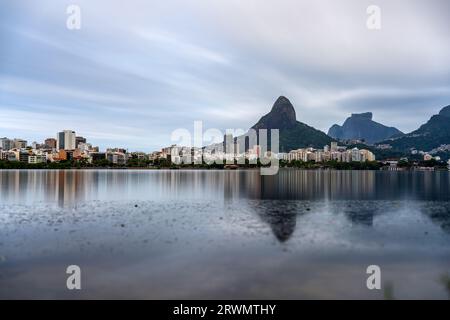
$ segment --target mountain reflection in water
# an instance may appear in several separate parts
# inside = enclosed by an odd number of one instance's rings
[[[447,298],[450,252],[450,172],[317,171],[282,169],[277,176],[261,176],[258,170],[142,170],[0,171],[0,298],[14,298],[73,297],[64,288],[65,267],[75,261],[82,265],[89,280],[89,290],[83,290],[78,297],[179,299],[200,298],[266,298],[270,299],[295,298]],[[383,292],[367,291],[365,270],[370,263],[382,266],[385,287]]]

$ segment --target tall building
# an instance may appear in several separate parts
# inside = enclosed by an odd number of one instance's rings
[[[331,151],[334,152],[332,151],[337,151],[338,147],[338,146],[337,142],[331,142]]]
[[[351,150],[351,161],[358,162],[362,161],[361,160],[361,154],[358,148],[357,149],[356,147]]]
[[[35,141],[34,141],[31,146],[32,146],[32,149],[37,150],[41,148],[42,146],[42,145],[38,143]]]
[[[75,131],[69,130],[65,130],[63,131],[58,133],[57,136],[57,149],[60,150],[74,150],[76,147],[76,138]]]
[[[50,138],[46,139],[44,143],[47,148],[56,149],[57,147],[57,140],[53,138]]]
[[[13,143],[13,147],[19,149],[26,148],[27,146],[27,141],[25,140],[19,139],[15,138],[17,139],[14,139]]]
[[[4,138],[0,138],[0,149],[7,151],[13,148],[13,141],[5,137]]]
[[[75,139],[75,148],[79,148],[79,144],[82,143],[86,143],[86,138],[79,136],[78,135]]]
[[[223,152],[229,154],[234,154],[234,139],[232,134],[225,134],[224,137],[223,148]]]

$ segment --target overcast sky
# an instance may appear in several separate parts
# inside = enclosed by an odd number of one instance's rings
[[[95,145],[125,147],[134,150],[151,151],[170,144],[170,133],[179,128],[192,129],[194,120],[202,120],[205,128],[236,128],[247,129],[269,110],[278,95],[286,95],[294,105],[298,120],[325,131],[334,123],[341,124],[351,112],[373,111],[375,120],[407,132],[414,130],[450,102],[450,1],[410,0],[383,1],[347,0],[334,1],[236,0],[163,1],[135,0],[122,1],[106,0],[2,0],[0,7],[0,136],[17,137],[38,141],[55,136],[58,130],[73,129]],[[81,8],[81,30],[69,30],[66,26],[66,7],[75,3]],[[373,3],[381,8],[381,30],[368,30],[366,8]]]

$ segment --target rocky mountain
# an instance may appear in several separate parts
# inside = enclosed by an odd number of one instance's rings
[[[443,144],[450,144],[450,105],[443,108],[437,115],[433,115],[429,120],[418,129],[401,137],[384,141],[383,143],[390,144],[394,150],[407,150],[413,148],[418,150],[429,151]]]
[[[370,111],[365,113],[355,114],[356,113],[350,115],[352,116],[346,119],[342,126],[335,124],[329,129],[328,134],[331,138],[342,140],[363,140],[367,143],[371,144],[396,136],[400,136],[404,133],[393,127],[388,127],[372,120],[373,115]]]
[[[280,143],[280,152],[289,152],[290,150],[307,147],[323,148],[324,145],[328,145],[334,140],[321,131],[316,129],[301,122],[297,121],[295,110],[289,99],[281,95],[275,102],[270,112],[262,117],[252,128],[256,130],[263,129],[279,129]]]

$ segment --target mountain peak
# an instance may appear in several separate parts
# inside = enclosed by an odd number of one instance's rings
[[[271,114],[273,112],[284,114],[292,121],[296,122],[296,115],[295,110],[292,104],[289,99],[284,96],[280,96],[275,102],[271,110]]]
[[[285,104],[288,104],[292,106],[292,105],[289,99],[284,96],[279,96],[275,102],[274,103],[273,107],[278,106]]]
[[[334,125],[328,130],[328,135],[336,139],[349,140],[355,139],[364,140],[370,144],[385,140],[393,136],[403,134],[397,129],[392,127],[388,127],[372,120],[373,116],[372,112],[367,112],[363,113],[352,113],[350,117],[346,119],[342,126]]]
[[[271,134],[270,129],[279,129],[279,147],[280,151],[285,152],[300,148],[309,147],[321,148],[325,145],[329,144],[334,140],[321,131],[316,129],[296,120],[296,114],[293,106],[289,99],[281,95],[274,103],[270,112],[262,117],[260,119],[252,128],[253,130],[268,129],[268,141],[272,141],[269,137]],[[252,147],[247,141],[245,148],[247,150]]]
[[[361,118],[365,119],[372,120],[373,116],[372,112],[367,112],[363,113],[353,113],[352,112],[351,117],[356,118]]]
[[[439,115],[443,116],[450,117],[450,105],[448,106],[447,106],[442,109],[441,110],[439,113]]]
[[[259,129],[263,128],[268,129],[280,129],[291,128],[295,126],[297,122],[296,117],[295,109],[289,99],[281,95],[275,102],[270,112],[261,118],[259,122],[252,128]]]
[[[404,136],[388,142],[394,149],[407,152],[412,148],[419,150],[428,151],[445,144],[448,144],[450,140],[450,105],[441,109],[439,113],[432,116],[426,123],[422,125],[416,130]]]

